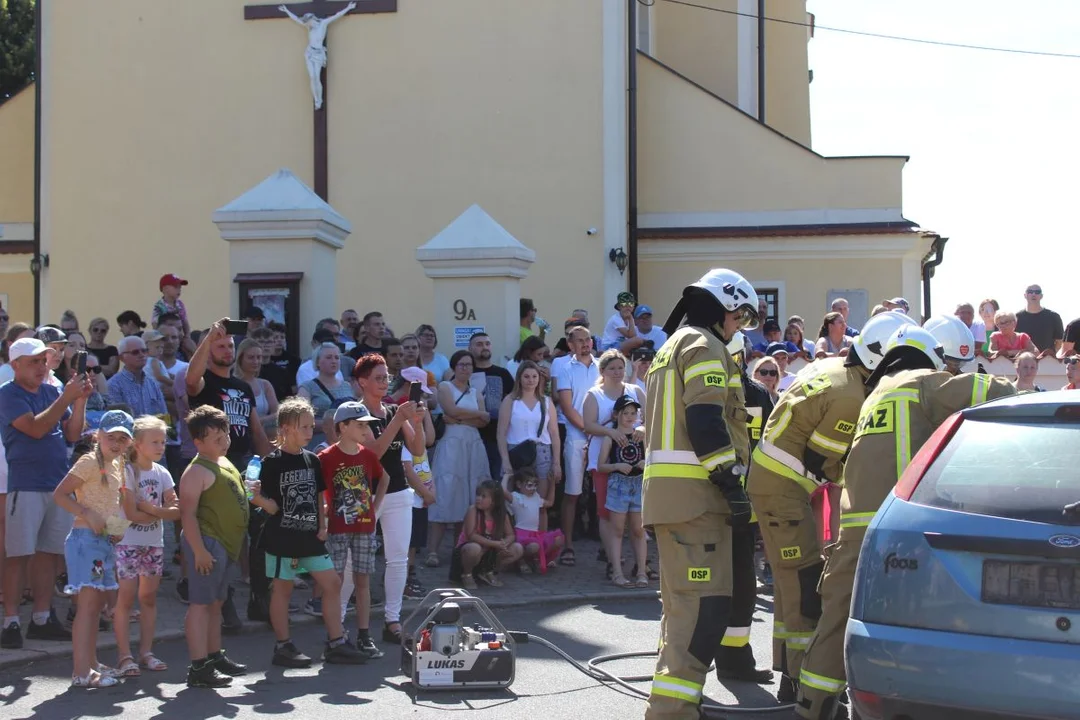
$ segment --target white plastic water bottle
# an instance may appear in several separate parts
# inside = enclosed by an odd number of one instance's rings
[[[262,465],[261,457],[255,454],[249,462],[245,471],[245,484],[247,491],[247,497],[250,501],[254,497],[253,484],[259,481]]]

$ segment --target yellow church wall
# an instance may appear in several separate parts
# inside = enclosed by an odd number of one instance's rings
[[[639,209],[641,213],[670,213],[823,209],[892,209],[898,221],[903,198],[901,175],[905,157],[824,158],[760,125],[756,120],[720,101],[650,59],[638,55],[639,104]]]
[[[34,298],[33,293],[33,277],[29,271],[30,254],[0,254],[0,296],[7,295],[7,300],[2,308],[8,313],[11,323],[20,322],[33,323]]]
[[[398,333],[430,319],[433,293],[414,251],[475,202],[538,255],[521,294],[534,297],[548,319],[559,320],[575,307],[607,308],[602,278],[607,263],[603,239],[584,233],[603,221],[601,2],[458,0],[452,3],[401,0],[397,13],[348,16],[329,30],[329,203],[352,223],[354,231],[337,257],[337,308],[308,308],[304,314],[337,314],[343,307],[383,311]],[[191,0],[181,4],[104,0],[96,4],[56,3],[45,5],[48,63],[44,247],[53,260],[45,274],[44,315],[49,318],[71,305],[87,316],[113,316],[129,306],[146,315],[158,294],[157,277],[171,271],[193,281],[183,295],[197,328],[221,315],[235,293],[226,246],[211,221],[211,213],[283,166],[312,185],[312,108],[303,58],[305,31],[287,20],[242,21],[243,0]]]
[[[651,8],[654,57],[733,104],[738,104],[738,59],[737,15],[663,2],[658,2]],[[738,10],[739,0],[701,0],[695,4],[733,12]]]
[[[809,29],[796,23],[807,23],[806,0],[781,0],[766,3],[766,16],[787,22],[765,22],[765,122],[771,127],[806,146],[811,147],[810,88],[807,44],[809,36]]]
[[[34,116],[36,88],[31,85],[7,100],[0,107],[0,224],[19,222],[33,222],[34,216]]]

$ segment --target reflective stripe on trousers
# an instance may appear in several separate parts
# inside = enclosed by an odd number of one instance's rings
[[[799,678],[800,684],[828,693],[838,695],[846,688],[846,682],[841,679],[830,678],[810,672],[805,667],[801,669]]]
[[[695,683],[668,675],[654,674],[651,690],[655,695],[673,698],[695,704],[700,702],[703,686]]]
[[[873,519],[877,512],[860,512],[858,513],[841,513],[840,526],[842,528],[867,527]]]
[[[721,642],[721,646],[736,648],[748,646],[750,639],[751,627],[729,627],[726,630],[723,638]]]

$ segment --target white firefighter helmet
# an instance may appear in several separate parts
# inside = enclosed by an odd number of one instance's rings
[[[969,328],[956,316],[942,314],[934,317],[924,323],[923,328],[932,334],[942,345],[946,359],[962,363],[970,361],[975,358],[975,339]]]
[[[869,319],[853,342],[853,349],[867,369],[873,371],[884,356],[887,349],[886,345],[895,332],[902,327],[917,326],[917,322],[909,316],[901,312],[893,311],[887,311],[874,316]]]
[[[758,296],[751,283],[739,274],[729,269],[717,268],[710,271],[699,280],[689,285],[687,289],[692,287],[706,290],[717,300],[726,311],[741,314],[743,322],[740,326],[744,329],[755,329],[762,319],[758,317]]]
[[[945,369],[944,350],[941,344],[935,336],[928,331],[915,324],[902,326],[894,332],[885,345],[886,356],[892,350],[903,347],[912,348],[921,352],[932,362],[935,369],[941,371]]]

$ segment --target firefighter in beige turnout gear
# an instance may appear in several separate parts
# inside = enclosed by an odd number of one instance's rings
[[[915,323],[907,315],[888,311],[869,320],[847,357],[819,360],[804,368],[781,397],[766,425],[763,436],[753,454],[747,490],[758,517],[768,560],[774,573],[774,623],[773,668],[782,672],[778,701],[794,702],[802,657],[822,610],[817,589],[823,566],[818,530],[811,504],[811,496],[826,482],[837,482],[866,393],[865,381],[882,356],[884,343],[898,327]]]
[[[983,374],[957,374],[961,364],[973,358],[972,334],[964,327],[966,339],[947,323],[930,325],[934,333],[915,327],[902,328],[889,341],[884,359],[868,382],[875,387],[862,406],[852,446],[844,470],[839,539],[826,549],[826,565],[820,586],[823,612],[802,663],[796,713],[807,720],[830,720],[836,716],[837,700],[846,687],[843,647],[857,562],[867,527],[913,457],[939,425],[954,412],[996,398],[1016,394],[1015,387],[1006,379]]]
[[[697,719],[706,674],[728,625],[732,601],[732,527],[748,524],[751,512],[741,481],[750,452],[740,372],[724,345],[738,330],[757,325],[757,297],[751,285],[739,274],[718,268],[686,288],[664,328],[670,337],[657,353],[647,376],[646,447],[642,511],[644,523],[654,529],[661,563],[661,596],[663,609],[659,655],[645,716],[650,719]],[[685,315],[686,326],[678,327]]]

